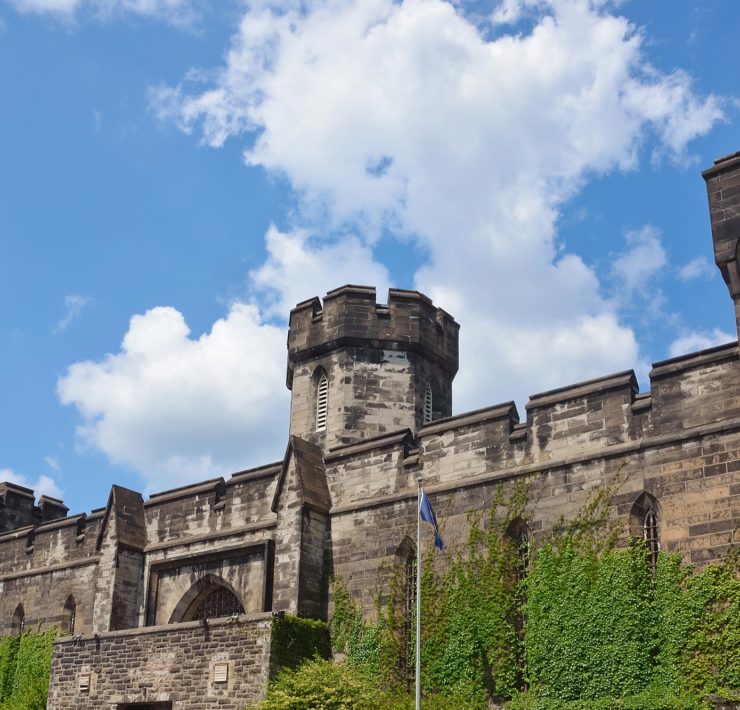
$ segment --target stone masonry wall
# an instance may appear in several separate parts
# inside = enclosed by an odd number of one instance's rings
[[[740,543],[740,364],[736,342],[725,346],[656,364],[651,373],[651,391],[639,395],[633,373],[627,372],[531,397],[527,410],[527,423],[519,424],[515,406],[510,403],[436,422],[418,432],[418,450],[404,433],[335,450],[327,456],[327,475],[332,493],[331,528],[332,573],[344,579],[369,611],[406,536],[415,539],[416,476],[421,476],[441,522],[448,550],[464,542],[469,525],[468,512],[488,510],[499,485],[511,492],[519,481],[529,481],[531,489],[527,523],[535,543],[562,519],[573,519],[593,492],[606,484],[618,485],[611,513],[620,523],[624,536],[642,533],[640,520],[635,528],[634,508],[644,493],[657,503],[662,550],[681,552],[686,561],[702,566],[724,555],[733,544]],[[430,531],[425,530],[426,545],[431,545]]]
[[[104,633],[81,640],[63,639],[54,644],[48,710],[116,709],[120,703],[171,702],[173,710],[214,710],[240,710],[264,697],[269,677],[270,659],[271,615],[241,616],[238,621],[218,620],[205,625],[199,622]],[[228,663],[228,678],[226,682],[214,682],[215,663]],[[79,691],[81,677],[90,673],[90,691]]]
[[[26,628],[45,628],[55,624],[62,628],[65,617],[64,605],[71,594],[76,602],[75,632],[89,632],[92,628],[92,616],[95,581],[99,559],[95,546],[101,515],[89,516],[77,516],[30,528],[24,528],[0,536],[0,636],[11,632],[14,611],[20,603],[24,608]],[[28,534],[34,532],[32,547],[28,545]]]

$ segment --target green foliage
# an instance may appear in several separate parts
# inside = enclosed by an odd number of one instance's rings
[[[0,702],[4,701],[12,695],[12,689],[16,666],[16,660],[20,643],[20,636],[9,636],[0,640]]]
[[[271,684],[266,699],[256,706],[255,710],[413,710],[414,700],[410,694],[379,689],[376,681],[356,666],[348,664],[335,664],[329,661],[314,659],[304,663],[295,670],[287,669],[281,672]],[[423,700],[423,710],[483,710],[487,705],[473,704],[459,698],[431,695]]]
[[[337,665],[317,659],[305,662],[296,670],[287,669],[281,672],[271,684],[266,699],[256,707],[260,710],[377,710],[383,706],[381,691],[367,677],[354,671],[348,665]]]
[[[608,551],[599,558],[591,547],[578,551],[572,541],[555,550],[547,545],[538,555],[528,579],[526,657],[529,681],[541,697],[564,700],[589,699],[635,695],[648,687],[652,678],[653,657],[656,651],[656,639],[654,635],[652,583],[646,549],[643,544],[632,544],[627,551]]]
[[[520,617],[520,595],[516,568],[518,560],[514,547],[503,534],[511,518],[497,516],[498,506],[492,508],[486,528],[478,519],[471,518],[469,538],[465,549],[452,554],[447,567],[439,572],[431,557],[427,560],[422,580],[422,664],[425,688],[474,701],[483,701],[488,695],[510,697],[520,683],[520,666],[521,646],[518,625]]]
[[[520,567],[517,552],[506,534],[509,523],[526,510],[529,494],[523,485],[506,501],[500,489],[485,520],[471,515],[466,543],[440,557],[432,551],[425,557],[422,581],[422,680],[426,708],[485,708],[489,698],[512,698],[506,706],[512,710],[705,710],[711,696],[737,701],[740,690],[740,581],[736,556],[696,574],[677,557],[660,553],[654,578],[645,542],[633,539],[626,549],[615,549],[619,531],[608,514],[617,482],[602,487],[591,497],[575,520],[560,523],[533,557],[526,577]],[[394,710],[413,706],[402,689],[405,674],[398,671],[406,638],[404,570],[395,569],[373,622],[369,623],[341,580],[334,580],[335,611],[331,626],[333,650],[347,656],[348,666],[393,694]]]
[[[533,694],[523,693],[506,705],[506,710],[710,710],[708,705],[691,696],[660,695],[652,691],[648,691],[638,695],[621,698],[603,698],[588,700],[567,701],[537,697]]]
[[[317,657],[325,659],[331,655],[328,627],[324,622],[296,617],[291,615],[276,615],[272,620],[271,653],[272,661],[279,668],[295,668],[305,659]]]
[[[0,642],[0,710],[43,710],[46,706],[51,665],[52,645],[57,633],[56,627],[41,633],[28,632],[20,636],[5,637]]]

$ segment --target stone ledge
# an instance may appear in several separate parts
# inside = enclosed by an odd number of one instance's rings
[[[98,632],[92,634],[62,637],[55,640],[54,645],[78,644],[103,640],[140,636],[145,635],[175,633],[192,630],[231,627],[236,628],[240,625],[247,624],[258,624],[265,621],[272,620],[273,612],[259,612],[261,613],[239,615],[236,619],[228,617],[204,621],[193,621],[121,630],[116,631]]]
[[[180,538],[166,542],[159,543],[148,545],[144,548],[144,552],[148,553],[180,547],[188,545],[217,540],[253,532],[264,531],[274,529],[278,523],[276,519],[219,531],[214,533],[208,533]]]
[[[34,568],[0,576],[0,582],[31,576],[39,575],[72,568],[91,565],[98,564],[101,557],[96,555],[82,559],[73,561],[48,565],[38,568]]]

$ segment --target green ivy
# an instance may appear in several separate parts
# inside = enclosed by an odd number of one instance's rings
[[[9,636],[0,640],[0,702],[4,701],[12,695],[13,682],[16,666],[16,660],[20,643],[20,636]]]
[[[274,666],[280,669],[284,668],[293,669],[306,659],[317,657],[325,659],[330,657],[331,651],[328,628],[327,624],[321,621],[280,614],[273,617],[272,623],[271,646],[271,659]]]
[[[46,706],[51,666],[52,646],[57,634],[57,628],[53,627],[42,633],[27,632],[19,636],[9,636],[0,640],[0,710],[43,710]]]
[[[659,554],[654,576],[644,541],[632,540],[626,548],[617,549],[620,531],[610,514],[611,501],[619,481],[596,491],[574,521],[557,523],[550,538],[533,554],[527,575],[519,567],[518,555],[505,533],[510,522],[526,511],[530,495],[524,483],[506,500],[499,488],[487,517],[470,515],[468,540],[441,559],[432,551],[425,557],[422,581],[422,681],[427,707],[485,708],[489,700],[509,699],[509,710],[704,710],[713,695],[728,700],[740,700],[740,583],[737,557],[708,567],[698,575],[676,555]],[[382,571],[390,580],[378,599],[374,620],[367,621],[342,580],[333,580],[334,614],[331,623],[332,649],[346,656],[350,668],[373,679],[402,704],[408,700],[399,666],[406,627],[403,570]]]
[[[591,548],[579,551],[571,540],[557,551],[548,545],[538,554],[528,580],[528,598],[526,606],[527,630],[525,641],[528,679],[542,697],[564,700],[589,699],[635,695],[646,689],[652,680],[653,658],[657,650],[653,612],[653,587],[645,544],[633,544],[626,550],[608,552],[598,557]]]

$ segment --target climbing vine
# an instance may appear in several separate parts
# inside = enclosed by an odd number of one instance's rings
[[[0,710],[43,710],[46,706],[51,665],[52,645],[58,630],[53,627],[42,633],[27,632],[19,636],[9,636],[0,640]]]
[[[597,489],[574,520],[556,524],[552,534],[529,557],[529,569],[522,569],[522,558],[507,532],[513,520],[524,517],[531,500],[527,485],[523,483],[507,498],[499,488],[486,515],[470,514],[467,540],[441,559],[431,552],[425,556],[422,580],[422,680],[428,708],[441,707],[442,698],[452,699],[457,707],[487,707],[489,700],[507,700],[510,710],[694,710],[706,707],[710,696],[740,701],[740,581],[736,555],[697,574],[676,555],[660,554],[654,576],[643,540],[631,540],[627,547],[618,547],[619,530],[610,514],[611,500],[621,481]],[[383,570],[388,587],[379,594],[374,619],[367,621],[343,580],[334,579],[331,634],[334,653],[345,655],[348,665],[380,681],[380,686],[405,698],[401,668],[405,609],[402,570]]]

